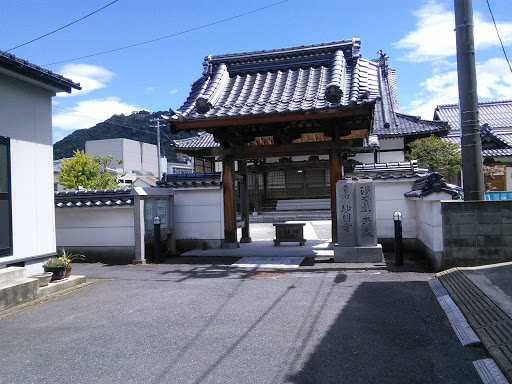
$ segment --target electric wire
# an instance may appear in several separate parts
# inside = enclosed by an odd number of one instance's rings
[[[83,17],[79,19],[65,25],[57,29],[38,37],[22,44],[16,46],[7,50],[6,52],[9,52],[16,49],[41,39],[57,32],[83,20],[96,13],[97,13],[111,5],[115,3],[120,0],[114,0],[114,1],[91,13],[90,13]]]
[[[278,5],[290,1],[288,0],[283,0],[267,6],[262,7],[240,14],[227,18],[220,20],[215,21],[204,25],[192,28],[186,30],[161,37],[137,43],[117,48],[95,53],[83,56],[65,60],[58,61],[53,63],[43,64],[43,66],[49,66],[83,59],[101,55],[135,47],[178,36],[191,32],[206,28],[229,21],[249,15]]]
[[[496,24],[491,7],[489,1],[490,0],[487,0],[487,4],[493,21],[498,37],[504,54],[506,60],[508,65],[511,72],[512,74],[512,67],[509,60],[508,59],[503,43]]]
[[[115,117],[113,116],[107,120],[104,120],[102,118],[79,114],[75,113],[70,109],[59,107],[53,106],[54,111],[67,116],[80,117],[98,121],[101,123],[110,124],[110,125],[122,127],[134,130],[152,134],[153,136],[158,134],[149,130],[146,130],[132,124],[120,123],[113,122],[108,120],[115,119]],[[163,134],[169,141],[173,141],[162,129],[160,134]],[[67,109],[71,112],[66,112]],[[84,128],[87,129],[89,128]]]

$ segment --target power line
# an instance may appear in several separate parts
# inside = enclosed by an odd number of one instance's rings
[[[92,57],[114,52],[135,47],[178,36],[194,31],[210,27],[219,24],[232,20],[273,7],[286,2],[290,0],[283,0],[276,3],[240,14],[224,19],[213,22],[197,27],[191,28],[187,30],[161,37],[117,48],[109,50],[74,58],[46,64],[43,64],[43,66],[49,66],[73,61]]]
[[[504,46],[497,27],[493,14],[489,1],[490,0],[487,0],[487,4],[493,21],[498,37],[504,54],[506,60],[508,65],[511,72],[512,74],[512,67],[508,59]]]
[[[120,0],[115,0],[110,3],[95,11],[81,18],[61,27],[55,30],[38,37],[29,41],[19,45],[13,48],[8,49],[6,52],[9,52],[18,48],[29,44],[33,42],[43,38],[59,31],[81,21],[90,16],[101,11],[102,10],[115,3]]]
[[[107,120],[115,119],[115,117],[111,117],[110,119],[106,120],[96,117],[68,112],[64,111],[68,108],[56,107],[54,105],[53,109],[61,109],[61,111],[57,110],[58,113],[68,116],[80,117],[98,121],[101,123],[110,124],[110,125],[122,127],[155,135],[157,135],[156,131],[154,132],[140,128],[137,126],[132,124],[120,123],[112,122]],[[173,141],[164,131],[160,131],[169,141]],[[70,108],[69,111],[73,111]],[[87,129],[89,128],[84,128]]]

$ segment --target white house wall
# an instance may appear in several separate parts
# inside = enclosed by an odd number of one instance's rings
[[[29,83],[0,74],[0,108],[2,112],[0,128],[0,135],[10,137],[11,165],[12,225],[13,243],[13,256],[0,257],[0,264],[13,263],[20,261],[25,261],[53,253],[55,249],[55,222],[53,198],[53,158],[51,112],[51,97],[55,94],[50,91]]]

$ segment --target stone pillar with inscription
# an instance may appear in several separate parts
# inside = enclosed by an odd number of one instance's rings
[[[377,243],[376,222],[375,191],[373,181],[366,179],[360,180],[354,178],[339,181],[336,186],[336,198],[338,239],[338,243],[334,249],[334,256],[335,262],[383,262],[382,246]]]

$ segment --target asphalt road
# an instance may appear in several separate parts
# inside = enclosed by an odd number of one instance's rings
[[[384,266],[317,264],[291,272],[240,271],[223,265],[210,265],[203,262],[196,264],[169,264],[138,266],[108,266],[100,264],[76,264],[72,272],[100,279],[90,286],[22,310],[0,320],[0,383],[21,383],[224,383],[477,383],[481,382],[471,362],[484,357],[482,349],[462,347],[427,285],[429,274],[406,272],[388,272]]]

